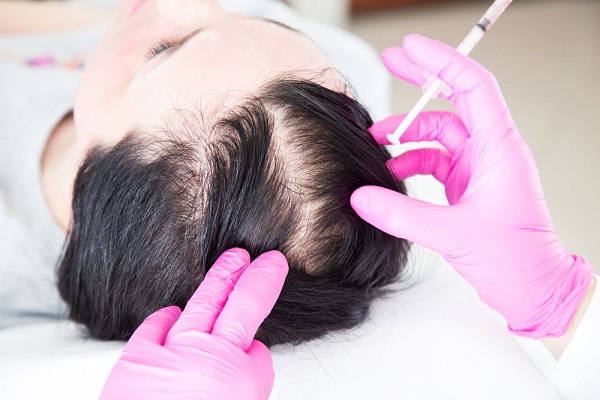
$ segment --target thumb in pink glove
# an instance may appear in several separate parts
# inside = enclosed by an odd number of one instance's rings
[[[112,371],[99,399],[221,399],[267,399],[273,386],[274,376],[271,356],[265,345],[253,339],[259,326],[270,312],[279,295],[288,271],[287,263],[283,255],[276,251],[266,252],[251,263],[249,253],[241,249],[231,249],[222,254],[211,269],[183,312],[176,306],[164,308],[150,315],[133,334]]]
[[[590,283],[593,269],[584,259],[570,254],[563,248],[555,231],[546,205],[536,165],[530,150],[514,124],[496,81],[492,74],[474,61],[442,43],[417,35],[405,37],[403,48],[388,48],[382,55],[387,69],[401,79],[419,86],[426,84],[425,71],[443,80],[454,92],[447,98],[455,105],[456,113],[442,112],[425,112],[420,114],[401,138],[401,142],[439,141],[445,149],[424,149],[409,151],[389,161],[389,167],[400,180],[418,174],[431,174],[444,185],[450,206],[432,205],[380,187],[363,187],[354,192],[351,201],[356,212],[364,219],[387,233],[413,241],[441,254],[477,291],[481,299],[504,316],[513,332],[535,338],[564,335]],[[370,131],[380,144],[389,144],[385,135],[393,132],[405,116],[391,117],[374,125]]]

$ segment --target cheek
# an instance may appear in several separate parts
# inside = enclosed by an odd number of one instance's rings
[[[96,97],[87,95],[88,91],[84,90],[80,90],[77,95],[73,110],[75,127],[78,138],[83,140],[86,143],[97,143],[96,136],[99,128],[103,122],[107,120],[106,116],[110,113],[102,107],[106,104]]]
[[[119,103],[109,104],[100,98],[92,96],[82,96],[77,98],[74,108],[74,121],[77,135],[80,140],[88,146],[101,144],[106,145],[116,144],[128,129],[128,124],[127,115],[119,112],[122,108]]]
[[[106,122],[110,120],[115,106],[124,87],[124,81],[118,67],[111,60],[110,53],[105,53],[101,47],[88,61],[83,72],[76,96],[74,106],[74,118],[78,135],[88,139],[93,138]]]
[[[81,126],[84,122],[89,121],[95,117],[100,117],[106,113],[105,108],[113,101],[115,92],[114,81],[114,77],[109,68],[97,61],[102,58],[102,52],[98,52],[88,59],[85,66],[77,92],[74,107],[74,111],[76,122]]]

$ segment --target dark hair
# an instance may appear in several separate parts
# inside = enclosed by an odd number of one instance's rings
[[[305,80],[281,78],[270,83],[207,129],[186,121],[186,139],[179,133],[153,139],[134,131],[110,149],[94,148],[87,156],[75,179],[73,201],[73,221],[57,271],[59,293],[70,307],[69,318],[84,324],[92,336],[103,339],[127,339],[149,314],[171,304],[183,308],[217,257],[232,246],[247,249],[253,259],[265,251],[276,249],[284,253],[291,268],[278,301],[255,337],[269,346],[282,343],[300,343],[333,331],[352,327],[366,319],[371,301],[385,292],[384,286],[396,281],[407,260],[408,243],[381,232],[360,219],[350,206],[350,194],[359,186],[373,184],[404,192],[403,183],[395,180],[385,165],[388,155],[378,147],[367,130],[372,122],[366,110],[353,98]]]

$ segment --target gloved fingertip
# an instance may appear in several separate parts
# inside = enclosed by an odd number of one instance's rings
[[[381,141],[378,140],[378,143],[383,144],[389,144],[389,141],[386,137],[386,135],[394,132],[401,123],[404,118],[405,118],[406,114],[401,114],[397,115],[393,115],[374,123],[369,129],[369,131],[377,140],[380,136],[386,139]]]
[[[404,217],[400,207],[396,204],[403,199],[404,195],[389,189],[376,186],[363,186],[354,191],[351,197],[351,205],[356,212],[363,220],[386,233],[396,237],[402,237],[404,226]]]
[[[155,323],[161,321],[165,321],[176,320],[180,315],[183,311],[177,306],[169,306],[158,310],[153,313],[147,317],[144,321],[144,323]]]
[[[418,46],[424,41],[430,40],[430,39],[422,35],[414,33],[415,34],[409,34],[404,37],[403,42],[403,48],[410,49],[416,47],[414,46]]]
[[[143,322],[135,331],[129,340],[127,345],[130,349],[132,345],[136,347],[138,342],[149,342],[161,345],[164,344],[165,337],[179,318],[182,312],[180,308],[176,306],[169,306],[156,311],[147,317]]]
[[[387,132],[385,132],[382,125],[380,124],[373,124],[368,130],[369,132],[377,141],[379,144],[381,138],[385,138]]]
[[[392,46],[392,47],[385,48],[381,54],[381,57],[384,62],[390,58],[393,57],[397,56],[398,53],[402,51],[402,47]]]
[[[162,310],[168,317],[173,318],[173,317],[178,318],[182,312],[181,308],[177,306],[174,305],[163,308]]]
[[[211,281],[215,279],[219,280],[230,281],[234,283],[245,268],[250,264],[251,260],[249,253],[245,250],[241,248],[232,248],[222,253],[217,260],[209,270],[205,278],[204,282]]]
[[[287,259],[284,254],[277,250],[272,250],[261,255],[260,258],[266,258],[283,271],[287,274],[289,267]]]
[[[280,251],[272,250],[273,251],[266,252],[262,254],[253,261],[248,268],[250,269],[263,268],[267,271],[265,275],[273,275],[274,281],[274,285],[282,286],[289,271],[288,261],[284,255]]]
[[[372,192],[375,187],[373,186],[364,186],[355,190],[351,196],[350,201],[352,207],[361,217],[367,214],[373,216],[374,214],[378,214],[378,208],[373,206],[372,196]]]
[[[282,264],[287,266],[288,264],[286,257],[280,251],[276,250],[271,250],[260,255],[259,257],[262,258],[266,258],[276,263],[281,265]]]
[[[218,258],[223,257],[232,261],[236,264],[240,263],[245,264],[250,263],[250,256],[248,252],[244,249],[240,248],[231,248],[222,253],[221,257]]]

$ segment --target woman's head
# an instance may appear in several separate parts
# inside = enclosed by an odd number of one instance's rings
[[[265,251],[278,249],[289,259],[290,272],[276,306],[256,336],[268,345],[313,339],[333,330],[349,328],[364,320],[372,300],[383,293],[383,287],[396,280],[406,261],[408,243],[383,233],[361,220],[350,207],[350,194],[361,185],[372,184],[403,191],[403,184],[395,181],[385,164],[386,158],[367,131],[372,121],[364,109],[351,97],[305,80],[278,78],[216,119],[182,111],[179,124],[172,120],[169,131],[155,136],[134,130],[113,148],[95,147],[83,163],[75,183],[73,203],[74,219],[58,272],[59,291],[70,306],[70,318],[85,324],[93,336],[108,339],[127,339],[146,316],[161,307],[174,304],[183,308],[210,266],[222,252],[231,247],[247,248],[253,258]]]
[[[87,61],[75,102],[74,115],[78,135],[84,150],[96,145],[113,146],[129,131],[162,124],[172,109],[198,109],[207,114],[214,114],[238,103],[268,81],[283,73],[293,71],[298,75],[304,71],[313,76],[315,71],[327,71],[320,83],[334,90],[343,90],[343,79],[331,69],[327,59],[306,36],[273,21],[251,18],[221,11],[215,0],[151,0],[143,1],[125,0],[117,9],[105,35]]]

